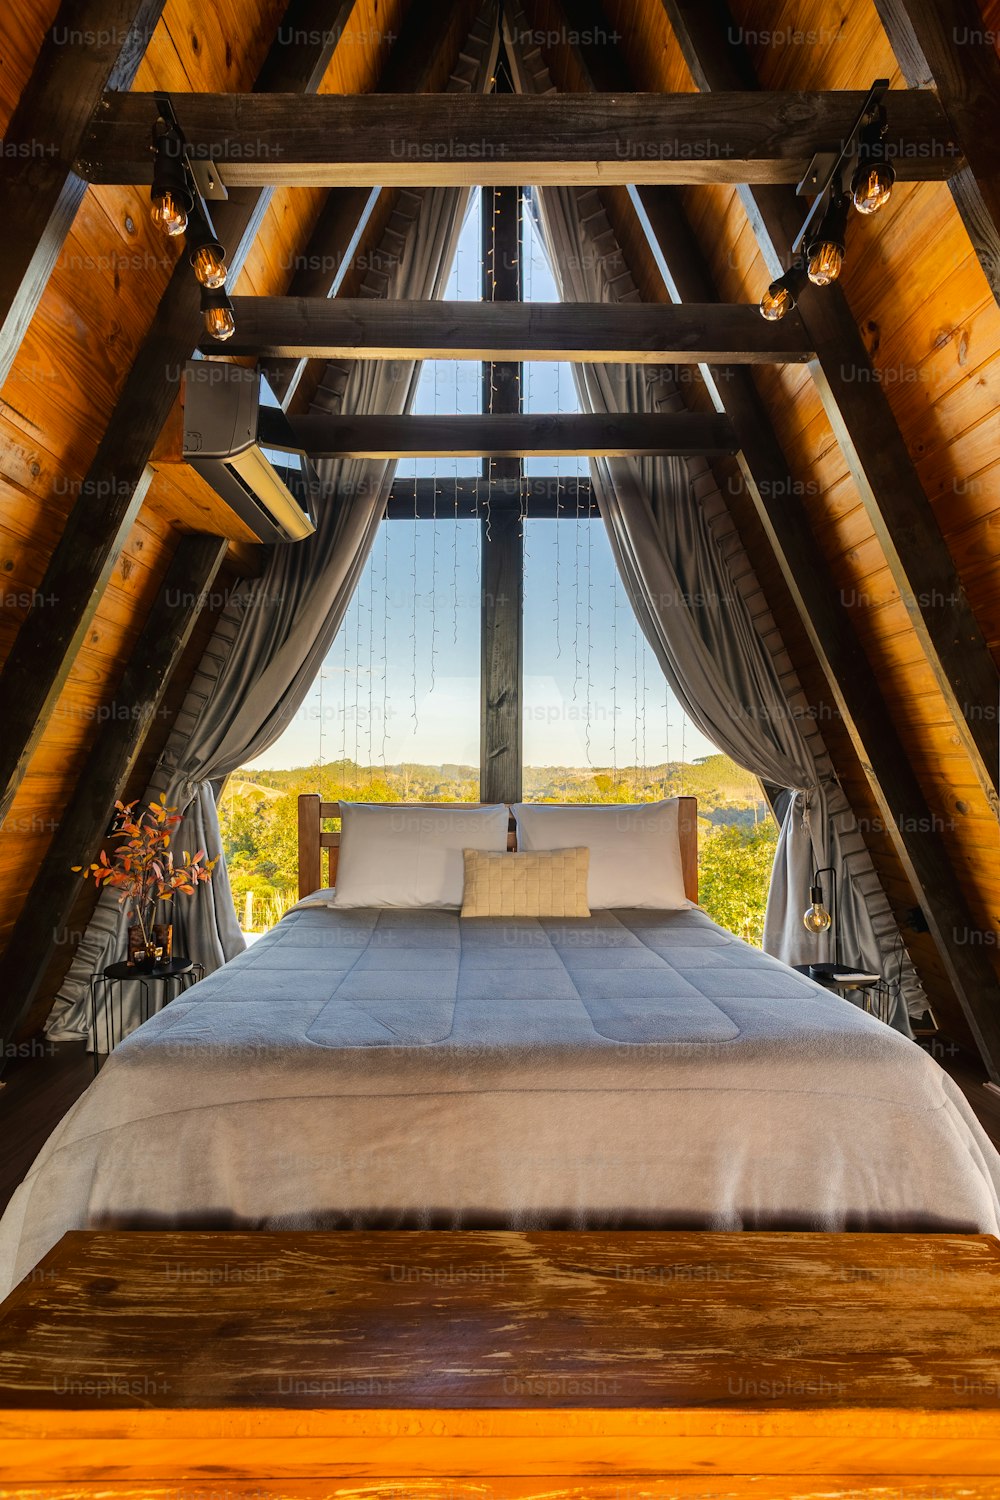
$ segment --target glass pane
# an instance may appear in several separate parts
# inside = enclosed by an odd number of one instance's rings
[[[297,888],[296,799],[301,792],[319,792],[326,800],[477,801],[479,797],[480,641],[480,525],[474,521],[455,521],[443,498],[441,520],[383,523],[349,609],[315,683],[288,728],[264,754],[229,778],[219,804],[224,847],[240,923],[246,923],[251,895],[249,931],[265,930],[295,901]]]

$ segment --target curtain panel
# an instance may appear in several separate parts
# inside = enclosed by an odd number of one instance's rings
[[[764,950],[790,964],[834,959],[833,930],[816,939],[802,923],[814,870],[830,866],[835,870],[840,957],[895,979],[891,1023],[910,1036],[909,1009],[924,1010],[925,1001],[846,798],[825,753],[818,759],[801,729],[798,708],[790,702],[693,486],[690,461],[676,456],[592,460],[591,470],[599,506],[627,595],[670,686],[688,717],[725,754],[761,779],[787,789],[764,925]],[[593,302],[639,299],[595,190],[545,188],[534,194],[537,217],[563,300]],[[574,363],[573,370],[582,409],[591,412],[683,410],[671,367]]]
[[[317,532],[302,542],[272,547],[262,577],[240,583],[227,601],[148,790],[146,801],[161,795],[184,812],[172,847],[216,855],[222,849],[216,798],[225,777],[269,747],[294,720],[337,633],[366,562],[384,511],[395,467],[393,461],[327,460],[317,465],[321,489],[314,503]],[[402,192],[383,239],[385,253],[375,259],[382,269],[365,284],[369,294],[404,299],[441,298],[446,287],[468,198],[468,189],[444,188]],[[223,858],[209,883],[197,887],[194,897],[177,896],[160,918],[174,922],[174,949],[215,970],[245,948]],[[126,921],[114,895],[104,891],[45,1026],[50,1038],[69,1039],[90,1035],[89,988],[91,976],[124,955]],[[401,414],[410,410],[420,370],[419,362],[356,361],[328,365],[312,411]],[[139,985],[123,985],[123,1031],[139,1022]]]

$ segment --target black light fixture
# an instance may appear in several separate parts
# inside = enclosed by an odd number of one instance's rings
[[[151,216],[155,225],[168,237],[178,236],[185,231],[195,197],[184,156],[184,141],[175,121],[160,114],[156,119],[153,129],[154,170],[151,191]]]
[[[223,287],[213,289],[203,286],[201,296],[201,307],[204,327],[207,334],[214,339],[221,342],[230,338],[235,331],[236,326],[232,303]]]
[[[840,939],[836,898],[836,872],[834,867],[823,867],[815,871],[810,889],[810,903],[803,916],[803,923],[807,931],[817,938],[832,928],[834,951],[834,962],[822,961],[809,964],[809,975],[815,979],[828,982],[845,969],[840,957]],[[823,876],[828,876],[831,895],[830,904],[826,903],[823,885]]]
[[[797,262],[779,278],[771,283],[760,302],[760,313],[767,321],[778,321],[795,308],[800,293],[807,280],[805,268]]]
[[[880,210],[889,199],[896,176],[886,154],[887,115],[882,100],[889,87],[889,79],[883,78],[874,81],[849,132],[839,149],[815,154],[797,188],[799,194],[812,195],[813,202],[791,247],[791,256],[799,256],[805,247],[808,280],[819,287],[828,286],[840,276],[844,261],[847,218],[852,201],[860,213],[869,215]],[[770,321],[777,321],[793,309],[803,282],[787,272],[770,284],[759,305],[761,316]],[[850,193],[843,190],[842,182],[854,162]]]
[[[870,215],[879,211],[889,200],[895,180],[895,170],[885,156],[884,138],[887,130],[887,119],[884,107],[879,105],[861,131],[858,163],[851,181],[851,195],[855,207],[861,214]]]
[[[203,287],[213,290],[223,287],[226,281],[227,271],[224,249],[218,239],[206,205],[199,197],[195,202],[189,217],[186,238],[186,245],[190,261],[197,279]]]
[[[224,290],[227,274],[225,251],[216,233],[210,214],[186,153],[184,137],[168,98],[161,96],[157,99],[158,113],[153,129],[154,173],[151,194],[153,221],[168,238],[185,234],[188,257],[202,290],[201,308],[206,334],[220,342],[232,337],[236,326],[232,303]]]
[[[845,250],[846,228],[851,199],[849,194],[843,192],[838,181],[831,197],[818,232],[808,247],[808,278],[815,286],[826,286],[838,279],[842,268]]]

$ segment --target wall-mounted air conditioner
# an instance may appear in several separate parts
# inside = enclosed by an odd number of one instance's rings
[[[260,418],[264,389],[261,371],[207,360],[190,360],[185,367],[183,399],[184,415],[183,457],[263,541],[299,541],[312,534],[316,528],[304,504],[307,476],[307,460],[297,445],[280,409],[267,409],[267,444],[260,437]]]

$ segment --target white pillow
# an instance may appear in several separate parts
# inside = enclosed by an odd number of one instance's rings
[[[341,803],[342,821],[334,907],[390,907],[461,908],[464,883],[464,849],[506,852],[510,813],[504,804],[479,807],[431,807]]]
[[[513,810],[516,820],[518,849],[536,851],[586,845],[591,851],[588,881],[588,899],[591,910],[615,908],[689,909],[693,904],[685,897],[679,840],[677,799],[670,799],[648,804],[558,806],[546,804],[515,804]]]

